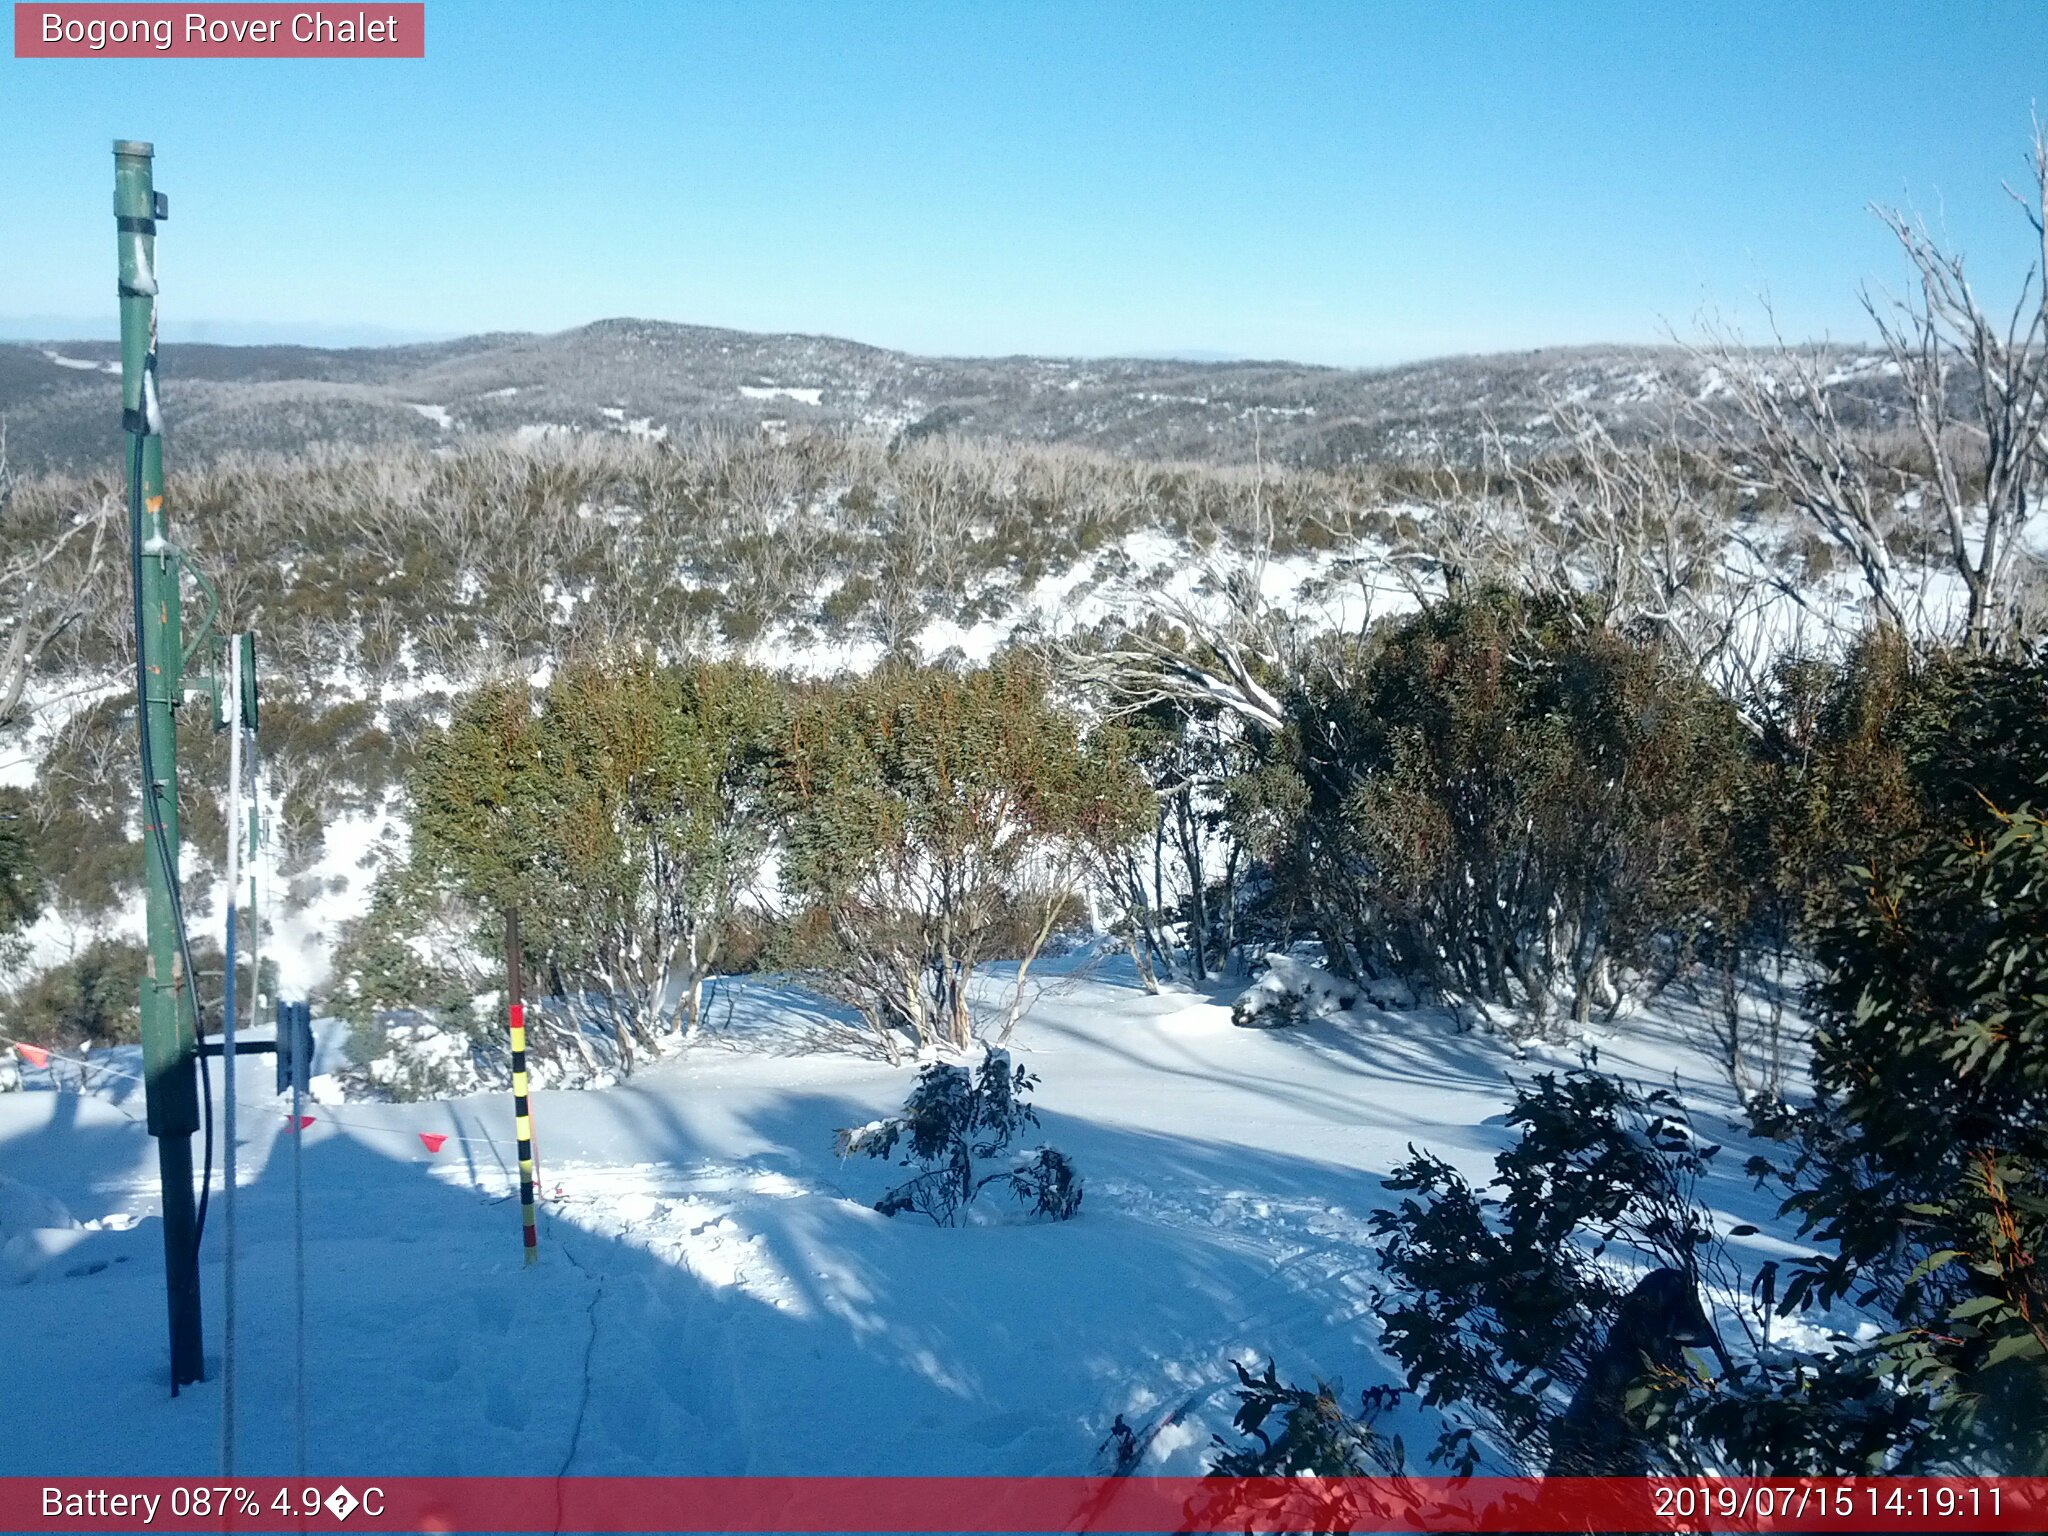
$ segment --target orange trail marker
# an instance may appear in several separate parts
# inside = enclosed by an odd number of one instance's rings
[[[444,1133],[418,1133],[421,1141],[429,1153],[438,1153],[449,1137]]]
[[[49,1053],[47,1049],[24,1044],[15,1047],[17,1053],[28,1065],[47,1070],[49,1063]]]

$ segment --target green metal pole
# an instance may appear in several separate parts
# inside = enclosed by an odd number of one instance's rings
[[[174,710],[183,694],[179,569],[164,508],[161,411],[157,393],[156,220],[168,212],[153,189],[153,147],[146,142],[116,141],[115,207],[118,231],[124,430],[131,476],[139,456],[139,542],[132,552],[137,590],[139,727],[146,770],[142,806],[149,962],[140,997],[148,1130],[157,1139],[161,1177],[172,1391],[204,1375],[191,1138],[200,1128],[193,1001],[183,972],[174,900],[179,844]]]

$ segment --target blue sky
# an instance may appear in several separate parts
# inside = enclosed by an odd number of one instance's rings
[[[1999,185],[2020,175],[2031,103],[2048,112],[2048,4],[1624,4],[957,3],[524,3],[430,0],[425,61],[44,61],[0,57],[0,314],[14,327],[112,314],[111,139],[151,138],[173,210],[160,252],[167,334],[205,322],[309,338],[560,328],[621,313],[765,330],[815,331],[941,354],[1208,352],[1353,364],[1558,343],[1654,340],[1710,308],[1742,318],[1767,289],[1788,333],[1860,337],[1857,284],[1900,274],[1869,200],[1908,201],[1944,228],[2000,293],[2024,270],[2028,235]]]

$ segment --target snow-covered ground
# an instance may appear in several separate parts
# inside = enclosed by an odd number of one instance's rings
[[[892,1169],[834,1158],[833,1134],[896,1108],[914,1071],[817,1045],[831,1010],[802,994],[739,981],[711,1004],[709,1037],[609,1090],[538,1094],[535,1111],[544,1205],[539,1266],[522,1267],[509,1104],[497,1095],[434,1103],[318,1105],[303,1136],[312,1468],[322,1473],[1074,1474],[1103,1469],[1097,1450],[1119,1412],[1139,1427],[1186,1409],[1152,1444],[1145,1471],[1199,1471],[1211,1432],[1228,1426],[1232,1360],[1277,1357],[1283,1377],[1341,1379],[1350,1393],[1391,1375],[1375,1350],[1367,1214],[1390,1199],[1379,1180],[1416,1145],[1431,1148],[1482,1181],[1507,1137],[1508,1078],[1570,1061],[1516,1060],[1499,1038],[1455,1031],[1440,1011],[1387,1012],[1368,1000],[1287,1029],[1233,1028],[1227,990],[1146,996],[1120,960],[1068,972],[1039,999],[1013,1045],[1038,1076],[1042,1139],[1074,1157],[1086,1181],[1081,1214],[1065,1225],[1000,1220],[948,1230],[871,1210]],[[155,1161],[134,1084],[111,1078],[112,1092],[0,1092],[0,1166],[11,1183],[15,1285],[0,1284],[0,1474],[201,1472],[218,1465],[218,1379],[167,1397]],[[264,1057],[241,1073],[240,1324],[241,1472],[283,1473],[290,1459],[292,1145]],[[1705,1066],[1641,1023],[1601,1040],[1602,1064],[1643,1079],[1680,1074],[1716,1139],[1730,1106]],[[203,1254],[209,1360],[220,1350],[223,1208],[216,1191]],[[1732,1146],[1707,1195],[1731,1223],[1760,1217]],[[1762,1235],[1736,1245],[1756,1260],[1790,1251]]]

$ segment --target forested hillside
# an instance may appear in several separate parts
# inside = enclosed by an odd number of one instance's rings
[[[1068,444],[1132,459],[1246,463],[1259,459],[1325,470],[1455,459],[1471,464],[1487,430],[1530,445],[1552,441],[1548,407],[1562,401],[1591,412],[1618,434],[1639,439],[1683,423],[1690,408],[1724,399],[1727,381],[1712,359],[1680,346],[1561,348],[1356,370],[1286,363],[1064,358],[923,358],[827,337],[771,336],[620,318],[553,335],[490,335],[402,347],[347,349],[167,344],[161,358],[166,390],[177,393],[176,456],[187,465],[235,452],[297,452],[316,445],[450,447],[467,434],[533,436],[577,432],[675,440],[703,427],[851,433],[889,443],[949,435],[1034,444]],[[114,346],[63,340],[0,344],[0,415],[10,422],[18,461],[34,466],[89,467],[107,458]],[[1891,359],[1868,349],[1822,346],[1811,350],[1839,413],[1862,426],[1901,425],[1906,406]]]

